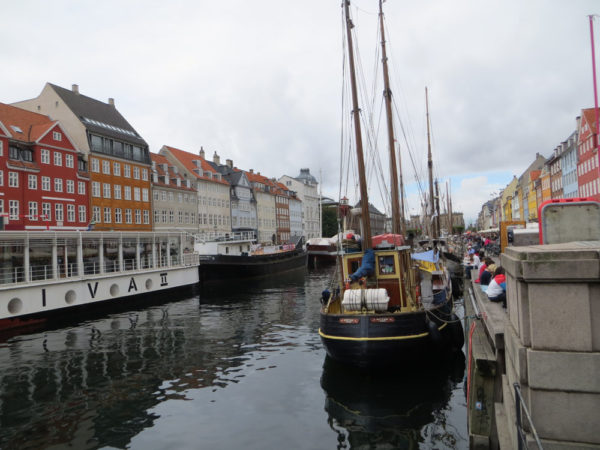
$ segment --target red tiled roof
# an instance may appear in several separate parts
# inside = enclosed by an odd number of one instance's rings
[[[218,173],[206,160],[198,155],[165,145],[163,148],[170,152],[176,159],[182,163],[187,170],[193,174],[196,178],[215,182],[228,185],[229,183],[221,177],[219,179],[209,178],[204,175],[204,172],[210,172],[214,174]],[[200,175],[194,170],[199,168],[201,168],[203,173]],[[200,167],[199,167],[193,162],[196,160],[200,161]]]
[[[584,116],[586,121],[589,125],[592,133],[596,133],[596,115],[594,112],[594,108],[590,108],[582,110],[583,117]],[[597,113],[600,114],[600,111]]]
[[[530,173],[530,177],[532,181],[534,181],[540,176],[541,172],[540,170],[532,170]]]
[[[159,176],[167,176],[170,180],[174,178],[181,180],[181,186],[177,186],[176,184],[167,184],[163,182],[153,182],[154,185],[159,185],[171,188],[180,189],[188,191],[196,191],[196,189],[187,187],[185,182],[186,178],[179,173],[175,173],[172,169],[172,163],[168,161],[166,157],[160,154],[150,153],[150,155],[152,162],[155,162],[155,170]],[[168,168],[166,173],[162,165],[167,164]]]
[[[32,112],[13,106],[2,103],[0,103],[0,120],[13,138],[25,142],[34,142],[48,131],[52,127],[58,122],[51,120],[48,116]],[[20,133],[11,126],[18,127],[21,131]]]

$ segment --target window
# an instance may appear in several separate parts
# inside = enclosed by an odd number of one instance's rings
[[[95,197],[100,197],[100,183],[95,181],[93,182],[92,183],[92,196]]]
[[[121,198],[121,186],[119,185],[114,185],[114,198],[120,200]]]
[[[124,177],[129,178],[131,178],[131,166],[127,164],[124,164],[123,167]]]
[[[120,163],[116,162],[114,162],[113,165],[113,174],[116,176],[120,176],[121,173],[120,168]]]
[[[174,194],[173,192],[169,192],[168,194],[169,200],[170,202],[174,202]]]
[[[125,186],[124,189],[124,199],[127,200],[131,200],[131,187],[129,186]]]
[[[167,212],[166,210],[162,210],[162,221],[163,223],[167,223]]]
[[[0,141],[0,156],[3,156],[3,143],[4,142]]]
[[[140,201],[141,199],[140,192],[140,188],[138,187],[134,187],[134,201]]]
[[[65,166],[68,168],[74,168],[74,159],[73,155],[69,154],[66,154],[65,157]]]
[[[19,218],[19,201],[15,200],[9,200],[9,216],[10,220],[18,220]]]
[[[104,207],[104,223],[111,223],[111,208],[109,207]]]
[[[78,194],[83,195],[85,195],[86,191],[86,186],[85,182],[79,181],[78,184]]]
[[[183,224],[183,211],[178,211],[178,222],[179,224]]]
[[[183,197],[182,193],[178,193],[178,202],[181,203],[183,202]]]
[[[135,165],[133,169],[134,179],[140,180],[140,168],[136,166]]]
[[[53,134],[53,139],[56,141],[61,141],[62,139],[62,133],[54,131]]]
[[[3,176],[3,172],[4,171],[0,170],[0,186],[3,186],[4,185]]]
[[[72,180],[66,180],[66,192],[72,194],[74,194],[75,191],[74,186],[75,182]]]
[[[162,197],[162,201],[166,201],[167,199],[167,192],[165,191],[161,191]]]
[[[125,212],[126,223],[129,224],[133,223],[132,222],[132,213],[131,209],[126,209]]]
[[[142,169],[142,180],[147,181],[148,179],[148,170],[146,169]]]
[[[149,211],[147,210],[143,210],[143,223],[145,224],[149,224]]]
[[[154,222],[155,224],[160,223],[160,212],[158,210],[154,210]]]
[[[67,204],[67,222],[75,222],[75,205],[73,204]]]
[[[142,190],[142,201],[147,202],[149,201],[149,193],[148,189],[144,188]]]
[[[63,192],[63,183],[61,178],[55,178],[54,181],[54,188],[55,192]],[[57,220],[59,220],[58,217]]]
[[[54,165],[57,166],[62,166],[62,153],[58,152],[54,151],[56,152],[53,152],[54,160]]]
[[[94,206],[93,209],[93,216],[92,220],[96,223],[100,223],[101,221],[101,208],[98,206]]]
[[[170,223],[174,223],[174,213],[171,209],[169,212],[169,221]]]
[[[19,148],[14,146],[10,146],[9,144],[9,158],[14,160],[18,160],[19,158]]]
[[[108,183],[103,183],[103,198],[111,198],[111,185]]]
[[[136,209],[135,212],[135,223],[137,224],[141,224],[141,211],[140,209]]]
[[[28,188],[32,190],[37,190],[37,176],[32,174],[29,174],[28,177]]]
[[[29,219],[32,221],[37,221],[38,219],[38,203],[34,201],[30,201],[28,204],[29,208]]]
[[[115,223],[119,223],[118,224],[122,223],[122,212],[121,208],[115,208]]]
[[[102,173],[105,174],[110,175],[110,162],[105,160],[103,160],[102,163]]]
[[[158,201],[159,199],[160,191],[156,190],[153,190],[153,195],[154,201]]]
[[[18,174],[17,172],[9,172],[9,182],[8,186],[10,187],[17,188],[19,187],[19,183]]]
[[[64,211],[63,204],[59,203],[56,203],[55,206],[55,218],[57,222],[63,222],[64,220]]]
[[[84,223],[86,223],[86,206],[84,205],[80,205],[79,204],[78,209],[79,222]]]
[[[96,158],[91,158],[91,171],[94,172],[99,173],[100,169],[99,168],[99,160]]]

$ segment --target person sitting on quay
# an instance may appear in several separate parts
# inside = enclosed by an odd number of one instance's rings
[[[488,257],[485,257],[479,269],[479,271],[478,278],[473,282],[478,283],[480,283],[481,279],[481,277],[484,273],[487,267],[488,267],[495,262],[490,258]],[[488,279],[488,283],[484,283],[488,285],[489,281]]]
[[[492,280],[494,273],[496,269],[496,266],[493,261],[486,267],[480,278],[480,282],[481,286],[488,286]]]
[[[493,302],[502,302],[502,306],[506,309],[506,279],[503,267],[499,266],[495,270],[493,279],[491,280],[486,292],[489,300]]]

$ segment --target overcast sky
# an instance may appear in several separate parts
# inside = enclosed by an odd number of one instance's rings
[[[104,101],[113,96],[118,109],[149,144],[153,153],[166,144],[196,153],[202,145],[210,157],[216,151],[242,169],[254,169],[270,177],[296,176],[304,166],[323,181],[323,195],[338,198],[342,68],[341,0],[117,1],[18,1],[3,3],[3,25],[0,31],[0,102],[9,103],[38,96],[47,81],[68,88],[77,83],[82,94]],[[411,138],[418,168],[426,168],[424,87],[428,85],[436,172],[443,182],[451,178],[454,209],[463,211],[467,219],[475,218],[483,203],[532,163],[537,151],[546,156],[575,129],[575,119],[582,108],[593,107],[592,69],[588,15],[600,12],[598,0],[426,0],[389,0],[384,4],[392,63],[393,93],[404,114],[403,124]],[[377,0],[355,0],[352,5],[364,70],[372,70],[376,44]],[[411,213],[418,212],[412,165],[404,161]],[[600,26],[596,20],[596,47],[600,47]]]

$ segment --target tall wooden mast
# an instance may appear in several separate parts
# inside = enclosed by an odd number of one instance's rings
[[[369,207],[369,203],[367,190],[366,175],[362,144],[362,136],[360,122],[360,111],[358,104],[357,86],[355,72],[354,55],[352,41],[351,29],[353,25],[349,15],[349,10],[350,0],[345,0],[344,2],[348,48],[349,66],[351,81],[352,104],[353,108],[352,112],[354,124],[357,159],[358,166],[361,201],[361,215],[363,246],[363,250],[372,248]]]
[[[379,15],[381,38],[382,57],[384,85],[384,93],[387,123],[390,170],[391,195],[392,217],[392,233],[397,234],[405,234],[405,227],[403,213],[403,208],[400,207],[400,202],[398,188],[398,176],[392,114],[392,106],[391,101],[392,93],[390,87],[387,59],[385,33],[384,26],[384,19],[382,7],[383,0],[379,0]]]
[[[427,136],[428,150],[428,166],[429,188],[429,221],[433,221],[435,216],[435,210],[433,178],[433,172],[432,165],[433,167],[432,157],[430,137],[430,124],[428,106],[428,92],[427,87],[425,87],[426,107]],[[435,222],[431,223],[432,235],[433,238],[438,238]]]

